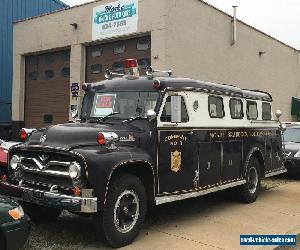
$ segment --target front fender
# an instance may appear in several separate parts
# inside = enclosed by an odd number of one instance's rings
[[[257,146],[252,147],[247,154],[243,170],[243,176],[246,177],[246,175],[249,163],[252,157],[254,157],[258,158],[258,159],[262,165],[262,173],[261,173],[264,177],[264,173],[265,174],[263,170],[265,169],[265,160],[263,152],[263,149],[257,145]]]
[[[103,147],[99,146],[94,146],[92,147],[88,147],[78,148],[72,151],[82,155],[85,159],[87,165],[88,181],[89,188],[94,189],[95,194],[98,198],[98,209],[102,210],[105,200],[106,191],[107,191],[110,178],[114,170],[126,164],[137,162],[144,162],[152,166],[153,164],[151,157],[148,153],[138,148],[132,147],[120,147],[114,150],[109,150]]]

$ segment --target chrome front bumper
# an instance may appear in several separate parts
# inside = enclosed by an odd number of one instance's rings
[[[91,213],[97,213],[97,197],[80,197],[64,195],[56,193],[45,191],[29,188],[22,186],[13,185],[6,182],[0,182],[0,193],[18,200],[24,201],[41,205],[63,209],[74,212]]]

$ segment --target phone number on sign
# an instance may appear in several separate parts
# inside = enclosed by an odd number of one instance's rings
[[[103,30],[111,28],[118,27],[126,26],[126,20],[121,20],[123,21],[118,21],[104,24],[103,26],[102,24],[102,28]]]

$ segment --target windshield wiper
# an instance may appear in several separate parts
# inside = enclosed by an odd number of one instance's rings
[[[100,123],[104,122],[104,120],[114,115],[119,114],[119,112],[113,112],[103,117],[99,118],[92,118],[86,119],[87,122],[94,123]]]
[[[97,122],[102,122],[106,120],[106,119],[115,115],[119,114],[119,112],[113,112],[105,116],[98,119]]]
[[[148,118],[140,116],[135,116],[137,117],[132,117],[128,119],[123,120],[122,123],[127,123],[132,122],[136,120],[141,120],[148,119]]]

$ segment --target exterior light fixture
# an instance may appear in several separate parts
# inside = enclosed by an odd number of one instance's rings
[[[73,26],[74,29],[77,29],[78,28],[78,24],[76,23],[72,23],[69,25]]]
[[[259,56],[263,56],[261,55],[266,54],[266,51],[259,51]]]

